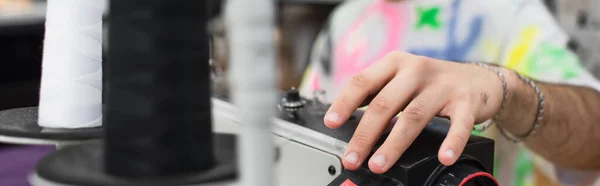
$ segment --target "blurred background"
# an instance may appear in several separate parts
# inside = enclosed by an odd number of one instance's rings
[[[4,0],[0,0],[0,61],[3,65],[0,69],[0,81],[2,84],[2,90],[0,90],[0,108],[4,109],[37,104],[37,93],[36,88],[40,78],[41,68],[41,58],[44,29],[45,1]]]
[[[7,66],[0,68],[0,81],[7,83],[16,81],[29,82],[35,88],[35,82],[39,79],[44,28],[45,0],[0,0],[0,60],[11,67]],[[302,76],[308,64],[311,47],[318,32],[327,20],[329,14],[342,0],[280,0],[279,9],[278,27],[276,31],[276,38],[279,51],[279,67],[281,78],[279,88],[284,89],[299,85]],[[587,67],[596,77],[600,77],[600,10],[600,0],[544,0],[548,8],[567,32],[571,35],[572,39],[570,46],[579,56]],[[213,65],[215,73],[226,73],[227,65],[227,40],[224,35],[225,29],[221,18],[218,14],[223,0],[210,0],[215,17],[210,23],[211,32],[213,36]],[[7,108],[34,103],[30,101],[22,102],[12,102],[16,99],[2,100],[0,107]],[[18,92],[22,96],[37,96],[30,93],[24,95],[13,89],[12,93]],[[225,88],[225,86],[216,85],[218,90]],[[7,94],[7,91],[0,91],[0,95]],[[0,96],[1,100],[11,96]],[[20,89],[27,89],[27,87],[20,87]],[[218,75],[224,79],[226,76]]]

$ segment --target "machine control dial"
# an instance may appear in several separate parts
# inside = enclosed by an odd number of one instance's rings
[[[287,91],[281,100],[278,106],[281,111],[287,112],[290,117],[296,117],[296,112],[301,110],[305,107],[306,103],[306,101],[305,100],[301,98],[299,91],[295,88],[292,88],[288,91]]]

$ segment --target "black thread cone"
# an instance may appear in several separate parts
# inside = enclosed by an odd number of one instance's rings
[[[176,175],[202,171],[212,168],[215,164],[213,152],[213,136],[211,126],[211,117],[208,40],[205,27],[206,15],[203,0],[110,0],[108,47],[108,58],[105,65],[106,82],[105,111],[106,134],[105,149],[105,170],[109,174],[121,177],[136,178]]]

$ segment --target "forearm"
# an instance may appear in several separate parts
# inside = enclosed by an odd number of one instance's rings
[[[545,100],[543,118],[541,122],[541,126],[534,135],[525,140],[526,146],[542,157],[562,167],[578,169],[600,169],[600,149],[597,145],[600,141],[600,98],[600,93],[590,88],[566,85],[553,84],[536,81],[537,85],[543,93]],[[500,113],[500,117],[497,122],[500,126],[513,134],[520,135],[525,134],[532,128],[538,108],[538,99],[534,89],[524,82],[520,80],[516,74],[506,71],[507,80],[509,85],[509,92],[505,107]]]

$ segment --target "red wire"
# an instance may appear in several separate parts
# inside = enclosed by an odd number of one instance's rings
[[[481,176],[490,178],[491,179],[495,182],[495,184],[499,186],[499,184],[495,178],[490,174],[485,172],[478,172],[473,174],[472,174],[468,176],[464,179],[463,179],[459,185],[460,186],[465,186],[463,185],[474,178],[479,177]]]

